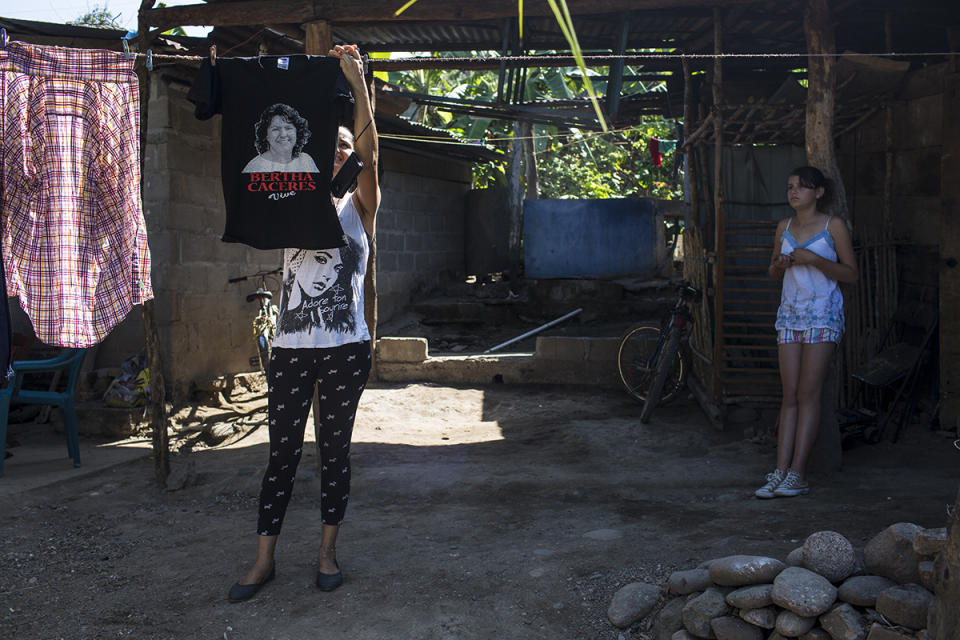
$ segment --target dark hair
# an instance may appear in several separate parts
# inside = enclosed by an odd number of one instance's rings
[[[283,283],[283,296],[277,328],[285,332],[300,332],[306,329],[311,332],[313,327],[318,325],[329,331],[353,332],[357,326],[349,306],[343,310],[337,305],[331,305],[329,300],[333,290],[352,291],[353,286],[352,277],[359,270],[362,247],[347,234],[347,245],[339,248],[341,262],[343,267],[339,272],[334,283],[318,296],[311,296],[301,288],[301,304],[294,308],[287,308],[294,287],[299,286],[296,281],[297,272],[291,271],[288,278]],[[304,306],[308,307],[306,313],[295,311]],[[311,253],[313,250],[298,249],[297,252]],[[306,304],[310,302],[317,302],[317,304]]]
[[[262,154],[269,149],[269,143],[266,138],[271,121],[276,116],[280,116],[294,126],[297,132],[297,137],[292,156],[297,157],[311,136],[308,123],[295,109],[285,104],[278,103],[270,106],[264,110],[255,126],[255,146],[258,153]]]
[[[817,209],[822,210],[829,205],[833,196],[833,187],[830,180],[817,168],[810,166],[802,166],[791,171],[790,175],[798,178],[801,186],[811,189],[823,188],[824,192],[822,196],[817,199]]]

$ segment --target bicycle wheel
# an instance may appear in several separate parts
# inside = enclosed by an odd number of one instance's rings
[[[662,396],[666,388],[667,380],[676,376],[682,381],[684,365],[679,349],[682,336],[679,330],[674,329],[670,333],[656,367],[653,381],[647,393],[640,417],[641,423],[648,423],[655,408],[662,403]]]
[[[660,339],[660,327],[648,324],[640,324],[629,328],[621,338],[618,350],[618,368],[621,381],[628,394],[639,402],[645,401],[647,391],[652,383],[656,364],[654,360]],[[669,402],[683,386],[683,379],[686,369],[684,360],[673,376],[669,376],[662,393],[661,403]]]

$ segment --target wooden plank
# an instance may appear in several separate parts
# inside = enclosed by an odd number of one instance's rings
[[[281,0],[273,2],[263,2],[259,0],[244,0],[239,2],[218,2],[141,10],[141,19],[146,25],[166,28],[193,25],[230,26],[248,26],[260,24],[302,23],[317,20],[327,20],[334,23],[406,22],[423,21],[433,24],[440,22],[465,22],[500,19],[517,16],[517,4],[512,0],[487,0],[483,2],[463,2],[459,0],[420,0],[399,16],[394,14],[404,4],[398,0],[371,0],[358,5],[335,0]],[[621,13],[627,11],[657,9],[672,9],[713,6],[716,0],[567,0],[566,5],[572,15]],[[553,16],[553,12],[546,1],[524,4],[524,16]],[[724,5],[758,3],[760,0],[725,0]]]

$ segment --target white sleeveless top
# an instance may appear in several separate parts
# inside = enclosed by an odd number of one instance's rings
[[[370,336],[364,317],[364,281],[369,251],[369,243],[351,194],[339,202],[338,217],[349,244],[341,248],[314,250],[284,248],[283,282],[279,306],[279,313],[273,347],[286,348],[325,348],[369,340]]]
[[[811,265],[795,265],[785,271],[782,286],[781,304],[778,310],[775,326],[776,330],[805,330],[815,328],[825,328],[843,332],[844,326],[843,297],[837,281],[826,276],[823,272]],[[807,249],[828,260],[837,262],[837,255],[833,239],[828,230],[831,216],[822,230],[800,245],[789,231],[789,220],[781,238],[781,254],[790,255],[797,248]]]

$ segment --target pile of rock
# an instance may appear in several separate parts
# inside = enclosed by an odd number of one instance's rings
[[[933,558],[946,545],[947,529],[926,529],[911,523],[898,523],[890,526],[870,540],[862,552],[855,549],[848,539],[836,532],[824,531],[812,534],[783,561],[769,557],[737,555],[710,560],[693,569],[675,572],[668,577],[665,596],[661,586],[642,583],[628,584],[615,594],[608,610],[608,619],[619,628],[635,627],[653,640],[780,640],[791,637],[806,640],[898,640],[916,638],[936,639],[926,633],[935,587]]]

